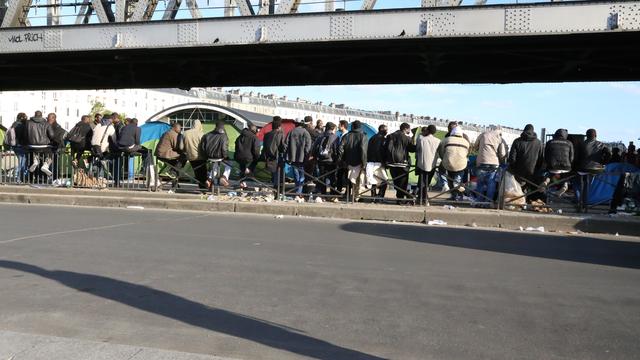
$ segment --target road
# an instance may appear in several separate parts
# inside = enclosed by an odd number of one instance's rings
[[[36,359],[37,342],[23,349],[7,336],[52,336],[80,342],[87,341],[244,359],[528,359],[637,359],[640,351],[640,247],[638,239],[566,236],[367,222],[355,222],[249,215],[22,205],[0,205],[0,358]]]

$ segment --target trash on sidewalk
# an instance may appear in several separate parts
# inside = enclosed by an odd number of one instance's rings
[[[144,210],[144,207],[142,206],[128,206],[125,208],[129,209]]]
[[[431,220],[426,224],[430,225],[443,226],[448,224],[446,222],[442,220],[437,220]]]
[[[447,210],[455,210],[456,208],[455,206],[449,205],[444,205],[443,208]]]
[[[320,197],[316,197],[315,202],[316,203],[323,203],[323,199]]]
[[[283,219],[284,217],[284,215],[277,215],[273,218],[278,219]]]
[[[545,228],[542,226],[534,228],[535,227],[531,227],[523,228],[521,225],[520,227],[520,231],[540,232],[543,233],[545,232]]]

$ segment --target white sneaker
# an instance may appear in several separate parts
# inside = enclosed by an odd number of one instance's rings
[[[29,172],[33,173],[38,167],[39,166],[39,162],[37,158],[35,158],[33,163],[29,168]]]
[[[49,168],[49,164],[47,163],[45,163],[40,169],[45,175],[49,176],[49,177],[53,175]]]

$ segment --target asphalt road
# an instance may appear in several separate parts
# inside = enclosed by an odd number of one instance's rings
[[[377,223],[160,211],[7,205],[0,205],[0,355],[9,341],[1,342],[3,334],[29,334],[246,359],[513,359],[637,359],[640,350],[640,243],[633,239],[562,236]],[[30,358],[28,350],[13,359]]]

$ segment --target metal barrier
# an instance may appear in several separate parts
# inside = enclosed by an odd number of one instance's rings
[[[587,213],[590,209],[594,209],[605,204],[609,205],[614,198],[605,199],[592,204],[590,203],[589,196],[591,189],[591,184],[596,180],[606,184],[615,189],[617,185],[607,180],[610,177],[616,177],[623,176],[625,173],[611,173],[603,172],[595,173],[570,172],[559,174],[547,173],[543,176],[544,180],[542,183],[537,183],[525,178],[517,178],[521,186],[523,185],[531,190],[523,191],[522,195],[507,198],[505,195],[505,178],[503,177],[500,187],[499,209],[503,210],[516,209],[532,209],[537,211],[550,212],[555,212],[563,209],[555,205],[557,200],[562,201],[580,213]],[[527,203],[527,200],[538,193],[544,205],[537,201]],[[564,196],[571,187],[574,195],[570,197]]]

